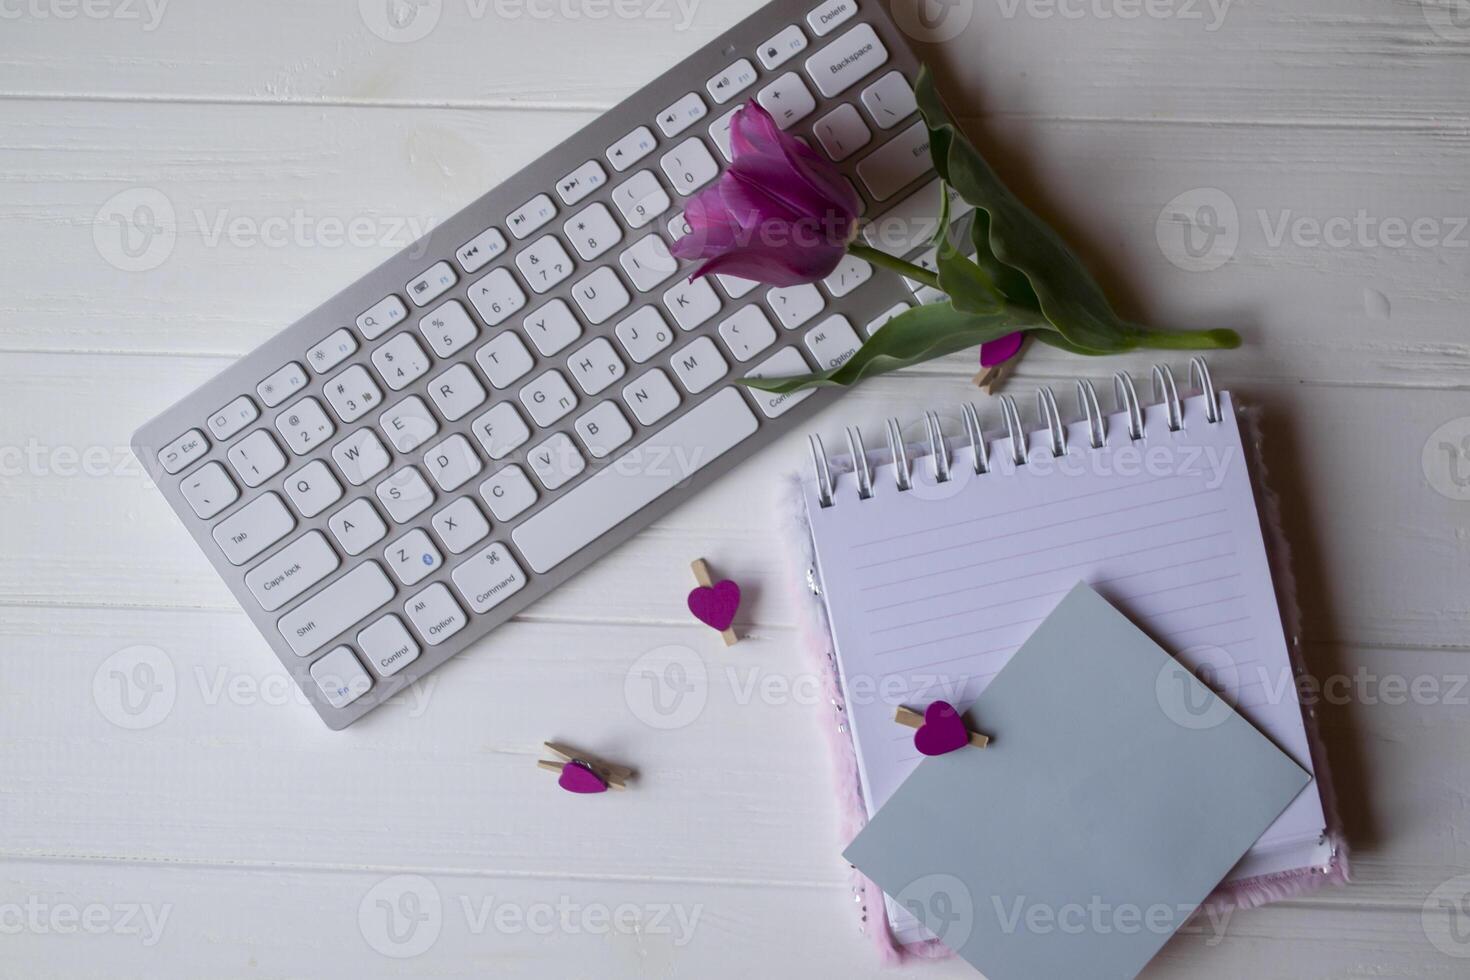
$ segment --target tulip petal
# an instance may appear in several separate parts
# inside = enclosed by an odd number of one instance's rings
[[[1008,362],[1020,352],[1025,336],[1024,332],[1018,332],[983,344],[981,352],[981,368],[992,368]]]

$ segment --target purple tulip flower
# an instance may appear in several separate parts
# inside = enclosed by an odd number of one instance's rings
[[[858,232],[862,200],[836,168],[803,143],[783,132],[765,109],[751,101],[733,116],[731,138],[734,161],[718,182],[691,199],[684,215],[691,231],[674,245],[672,253],[683,260],[704,260],[690,279],[718,272],[783,288],[824,279],[836,269]]]

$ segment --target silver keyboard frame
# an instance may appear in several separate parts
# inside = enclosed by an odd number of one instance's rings
[[[231,366],[135,432],[133,453],[329,728],[342,730],[479,640],[728,472],[786,431],[824,409],[839,393],[825,388],[772,420],[745,394],[759,425],[756,433],[546,574],[536,574],[517,550],[510,531],[786,346],[795,346],[812,363],[802,341],[807,331],[833,314],[845,315],[861,338],[865,325],[901,302],[915,302],[902,277],[878,268],[870,281],[839,300],[823,289],[824,312],[800,329],[786,330],[773,316],[778,342],[745,365],[734,360],[717,335],[718,324],[741,306],[764,303],[765,286],[733,301],[717,286],[722,311],[694,330],[684,332],[663,309],[676,341],[651,361],[635,365],[613,335],[613,327],[642,305],[659,305],[674,276],[645,295],[635,290],[616,260],[622,249],[654,230],[667,239],[666,224],[686,204],[657,165],[662,153],[693,135],[700,135],[723,169],[727,165],[707,131],[715,120],[785,72],[797,71],[817,101],[817,109],[790,131],[819,147],[811,127],[840,103],[856,103],[874,135],[870,144],[839,165],[863,195],[870,218],[897,206],[935,177],[931,171],[878,205],[856,174],[856,164],[908,129],[918,115],[886,131],[872,125],[858,98],[864,87],[896,68],[913,83],[920,65],[905,36],[889,16],[888,0],[859,0],[858,16],[818,39],[805,19],[818,0],[775,0],[713,41]],[[711,336],[732,367],[725,381],[694,397],[681,389],[681,407],[652,427],[643,427],[619,399],[620,386],[593,397],[577,389],[579,408],[546,429],[527,418],[533,437],[506,460],[489,461],[470,429],[474,419],[499,399],[517,402],[520,386],[550,368],[565,370],[569,352],[599,336],[609,337],[628,367],[627,382],[658,366],[671,375],[670,356],[701,336]],[[508,391],[485,386],[489,396],[481,407],[457,423],[443,423],[435,440],[405,455],[384,439],[392,461],[386,471],[360,488],[348,484],[331,458],[331,447],[362,427],[375,429],[381,412],[416,394],[432,407],[428,385],[452,364],[470,362],[485,340],[558,298],[565,299],[584,329],[576,345],[547,358],[528,343],[536,365]],[[387,571],[398,592],[391,600],[306,657],[297,657],[276,627],[280,618],[368,560],[381,562],[381,546],[417,527],[423,527],[445,554],[439,571],[408,588]],[[559,431],[584,448],[570,428],[580,413],[609,398],[616,400],[635,433],[625,448],[604,461],[587,456],[586,472],[554,493],[538,487],[538,503],[506,525],[494,520],[478,495],[480,483],[507,465],[524,464],[527,450]],[[316,518],[306,519],[287,501],[297,527],[244,566],[232,566],[211,536],[211,528],[263,494],[281,489],[287,478],[315,460],[324,460],[343,487],[344,497]],[[363,661],[355,634],[391,611],[403,621],[421,647],[420,657],[395,676],[383,678],[364,662],[374,686],[354,702],[338,710],[325,700],[309,672],[310,664],[345,644]],[[497,268],[507,267],[524,288],[514,256],[547,233],[555,234],[572,256],[578,271],[544,295],[527,291],[527,308],[498,327],[487,328],[466,296],[469,286]],[[446,495],[426,475],[436,502],[404,526],[387,517],[373,490],[379,482],[409,463],[424,475],[423,454],[434,443],[455,433],[465,433],[486,467],[469,485]],[[320,530],[342,562],[337,570],[281,609],[266,613],[244,582],[247,572],[311,530]],[[865,21],[873,27],[889,50],[889,60],[835,99],[824,98],[804,71],[805,59]],[[529,580],[520,592],[482,616],[469,610],[450,579],[455,567],[494,541],[506,544]],[[308,371],[308,386],[274,409],[263,406],[256,385],[291,361],[306,366],[306,351],[343,326],[358,339],[359,350],[324,376]],[[467,627],[438,646],[427,646],[403,613],[403,602],[437,583],[444,583],[466,614]],[[568,217],[598,202],[605,203],[625,229],[624,244],[584,263],[567,242],[560,226]],[[628,309],[599,327],[590,327],[570,294],[575,283],[602,265],[613,268],[635,299]],[[424,314],[453,299],[461,302],[480,330],[480,337],[452,359],[439,358],[423,341],[417,325]],[[462,555],[451,555],[428,526],[430,517],[461,496],[472,496],[493,527],[489,536]],[[227,449],[261,427],[269,430],[287,457],[287,468],[259,488],[246,488],[226,459]],[[611,191],[641,169],[652,169],[674,204],[646,228],[628,233]],[[432,367],[403,391],[391,391],[371,364],[370,353],[406,329],[419,337]],[[337,433],[307,456],[296,456],[275,431],[274,420],[305,397],[316,397],[331,417]],[[358,363],[365,365],[385,396],[372,412],[350,425],[335,416],[323,393],[326,382]],[[329,517],[364,496],[390,527],[382,543],[356,558],[346,556],[328,528]],[[211,461],[220,461],[240,491],[240,499],[212,519],[198,520],[179,489],[184,478]],[[493,225],[501,230],[510,246],[502,256],[473,274],[465,274],[455,258],[457,249]],[[569,209],[557,194],[555,182],[589,160],[598,160],[610,176],[604,187]],[[355,329],[356,318],[389,295],[397,295],[410,310],[405,322],[370,343]],[[755,65],[758,80],[735,100],[717,107],[706,89],[706,81],[742,57]],[[408,299],[404,286],[442,259],[453,265],[460,282],[422,309]],[[621,175],[608,166],[604,150],[640,125],[649,126],[658,147]],[[242,394],[250,396],[262,416],[223,444],[214,440],[207,419]],[[656,125],[657,114],[688,93],[697,91],[710,110],[705,118],[670,140]],[[543,192],[557,205],[557,217],[520,242],[506,228],[506,216]],[[808,39],[808,49],[769,72],[757,57],[757,47],[791,24],[799,24]],[[157,453],[192,428],[207,433],[210,451],[173,476],[163,470]]]

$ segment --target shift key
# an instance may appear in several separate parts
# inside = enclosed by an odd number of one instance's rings
[[[304,658],[325,646],[346,630],[391,600],[396,590],[377,562],[368,562],[358,567],[306,601],[279,620],[278,629],[296,654]]]

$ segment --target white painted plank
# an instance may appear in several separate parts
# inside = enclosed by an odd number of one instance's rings
[[[574,114],[240,106],[133,105],[10,102],[0,150],[0,247],[9,258],[8,288],[0,302],[0,350],[233,354],[250,350],[572,132],[590,117]],[[1248,341],[1233,363],[1244,377],[1410,385],[1462,385],[1470,374],[1470,347],[1463,330],[1463,269],[1470,256],[1470,201],[1460,188],[1470,145],[1461,131],[1179,126],[1009,119],[975,127],[1006,176],[1075,240],[1125,312],[1145,322],[1175,328],[1237,327]],[[1235,235],[1194,240],[1226,263],[1214,271],[1194,271],[1175,212],[1195,215],[1208,205]],[[124,240],[137,252],[158,241],[160,265],[129,272]],[[1073,371],[1067,356],[1038,350],[1029,361],[1041,371]],[[178,238],[144,238],[146,226],[173,214]]]
[[[1424,448],[1441,425],[1467,414],[1458,392],[1235,383],[1234,359],[1216,358],[1219,382],[1266,407],[1270,483],[1282,498],[1313,640],[1465,647],[1470,604],[1461,585],[1470,578],[1466,506],[1432,489],[1422,464]],[[0,414],[0,504],[10,516],[0,544],[0,602],[204,607],[232,611],[234,603],[127,452],[131,430],[205,378],[219,362],[192,358],[14,355],[0,379],[8,410]],[[756,625],[790,626],[797,620],[784,581],[789,567],[777,510],[783,475],[809,467],[804,426],[534,608],[531,618],[584,621],[683,622],[688,561],[702,554],[738,581],[764,584],[746,615]],[[811,426],[836,447],[845,422],[861,424],[876,439],[889,415],[905,420],[915,441],[922,437],[916,421],[928,407],[944,411],[954,433],[963,432],[956,405],[979,395],[963,366],[922,381],[899,374],[861,386]],[[1439,486],[1454,489],[1450,457],[1431,451]],[[1103,382],[1113,364],[1087,360],[1074,365]],[[1002,430],[997,407],[981,399],[989,429]],[[1070,407],[1072,382],[1060,377],[1056,389]],[[1028,386],[1018,381],[1015,390],[1030,407]]]
[[[476,106],[515,105],[609,107],[761,6],[760,0],[646,0],[609,4],[528,0],[439,0],[396,8],[419,13],[400,31],[386,28],[387,3],[300,4],[284,0],[206,6],[158,0],[79,5],[110,16],[57,17],[64,4],[17,4],[6,20],[7,51],[0,63],[0,93],[12,96]],[[929,56],[991,112],[1079,118],[1270,120],[1286,123],[1323,119],[1390,126],[1464,118],[1463,85],[1467,29],[1452,18],[1454,3],[1436,0],[1299,0],[1287,6],[1267,0],[1166,0],[1145,4],[1119,0],[980,0],[947,6],[947,19],[918,37],[954,37],[948,44],[926,47]],[[574,52],[582,68],[549,73]],[[812,5],[792,2],[793,22]]]

